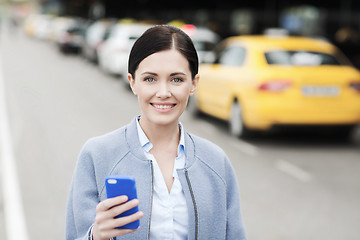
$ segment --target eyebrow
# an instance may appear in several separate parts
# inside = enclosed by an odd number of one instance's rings
[[[171,74],[170,75],[170,76],[181,75],[187,75],[185,73],[181,72],[175,72]]]
[[[140,74],[143,75],[149,75],[147,74],[157,76],[159,75],[157,73],[146,71],[148,72],[144,72]],[[170,76],[183,75],[187,75],[185,73],[181,72],[173,72],[175,73],[171,73]]]

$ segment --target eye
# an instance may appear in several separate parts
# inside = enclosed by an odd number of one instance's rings
[[[144,80],[144,81],[149,82],[153,82],[156,80],[154,78],[150,77],[146,77]]]
[[[183,79],[179,78],[173,78],[172,81],[176,83],[179,83],[183,82]]]

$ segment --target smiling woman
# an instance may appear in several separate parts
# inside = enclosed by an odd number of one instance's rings
[[[173,49],[158,52],[147,57],[138,65],[134,79],[130,73],[128,76],[130,85],[135,95],[137,95],[142,111],[142,117],[139,124],[144,128],[152,129],[156,124],[177,126],[178,119],[185,109],[189,97],[194,93],[197,86],[198,78],[197,74],[193,80],[187,59],[178,51]]]
[[[137,97],[142,112],[130,124],[103,136],[93,138],[88,141],[81,151],[70,191],[67,216],[67,239],[87,239],[100,240],[124,236],[120,239],[237,239],[242,240],[246,239],[245,232],[240,211],[239,191],[236,176],[227,155],[217,145],[187,132],[178,120],[184,111],[189,97],[195,93],[199,79],[197,54],[191,39],[178,28],[163,25],[150,28],[135,42],[129,57],[129,70],[128,79],[133,92]],[[105,180],[108,175],[128,175],[135,179],[139,199],[129,201],[123,196],[107,199],[104,189]],[[118,229],[121,227],[141,218],[139,229]],[[114,218],[120,214],[137,206],[141,210],[127,217]]]

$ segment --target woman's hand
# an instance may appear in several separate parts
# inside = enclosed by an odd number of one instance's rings
[[[139,201],[136,199],[129,201],[127,196],[118,196],[120,197],[110,198],[105,200],[99,203],[96,208],[96,215],[95,222],[93,228],[93,240],[108,240],[113,237],[120,236],[131,233],[138,229],[115,229],[116,227],[120,227],[132,222],[138,220],[143,217],[143,213],[140,211],[131,215],[125,217],[115,218],[118,215],[139,205]]]

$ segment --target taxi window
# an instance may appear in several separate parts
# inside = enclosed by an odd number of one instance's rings
[[[219,61],[220,64],[230,66],[242,66],[244,62],[245,58],[246,52],[245,48],[240,46],[233,46],[224,50],[221,55]]]
[[[197,51],[211,51],[216,47],[214,43],[205,41],[199,41],[193,40],[194,45]]]
[[[319,52],[301,51],[290,51],[279,50],[275,51],[266,52],[265,55],[268,64],[273,65],[285,65],[306,66],[330,65],[343,65],[336,57],[336,56],[324,53]]]

